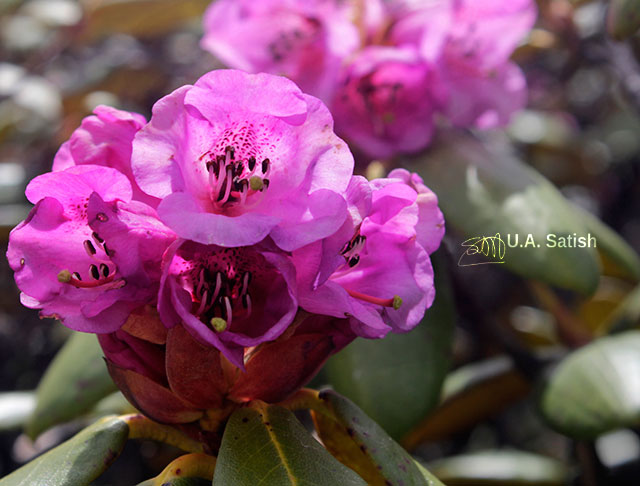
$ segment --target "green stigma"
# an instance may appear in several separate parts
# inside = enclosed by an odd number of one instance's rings
[[[67,283],[71,281],[72,276],[70,271],[66,269],[60,272],[57,276],[58,281],[61,283]]]
[[[217,332],[222,332],[226,330],[228,325],[226,320],[223,319],[219,317],[215,317],[210,320],[210,324],[213,329]]]
[[[257,191],[261,190],[264,186],[264,183],[262,179],[258,176],[251,176],[249,180],[249,185],[252,190]]]
[[[393,298],[393,308],[394,310],[398,310],[401,306],[403,302],[402,298],[397,295],[396,294]]]

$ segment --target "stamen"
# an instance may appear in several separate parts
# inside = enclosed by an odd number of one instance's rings
[[[103,249],[106,255],[110,257],[112,256],[112,254],[111,250],[108,249],[106,243],[103,243]]]
[[[356,255],[348,259],[348,266],[351,268],[355,267],[359,262],[360,260],[360,256],[358,255]]]
[[[217,271],[216,276],[216,284],[215,289],[213,295],[212,301],[215,301],[219,294],[222,286],[222,273]]]
[[[127,282],[123,279],[115,280],[115,272],[108,277],[95,281],[85,282],[81,280],[80,276],[76,271],[72,275],[73,278],[68,282],[70,284],[77,288],[96,288],[104,286],[107,284],[112,284],[108,287],[111,289],[115,289],[123,287]]]
[[[262,173],[266,175],[270,167],[270,162],[269,158],[265,158],[262,162],[261,167]]]
[[[85,250],[90,257],[91,257],[96,254],[96,250],[91,241],[86,239],[83,243]]]
[[[251,273],[247,271],[247,272],[244,273],[243,278],[243,284],[242,289],[240,294],[244,296],[247,292],[249,283],[250,283],[251,277]]]
[[[92,237],[97,244],[100,245],[103,243],[104,243],[104,239],[102,239],[96,232],[92,232]]]
[[[204,312],[206,305],[208,294],[208,290],[205,290],[201,298],[200,304],[196,313],[197,316],[199,316]]]
[[[380,305],[386,307],[391,307],[397,310],[402,304],[402,299],[396,295],[392,298],[386,299],[370,296],[350,289],[345,289],[348,294],[353,297],[360,300],[371,303],[375,305]]]
[[[248,160],[248,167],[249,171],[253,171],[256,165],[256,158],[253,156],[251,156]]]
[[[90,272],[92,276],[95,280],[100,280],[100,273],[97,266],[95,264],[91,264],[90,267]]]
[[[269,179],[265,178],[261,181],[263,182],[263,187],[259,190],[262,191],[268,189],[270,183]]]
[[[72,275],[73,278],[79,281],[83,280],[82,279],[81,276],[78,272],[74,272]]]
[[[200,270],[199,274],[199,278],[195,291],[195,295],[198,296],[202,295],[202,291],[205,283],[205,269],[204,267]]]
[[[247,309],[248,316],[250,316],[252,311],[252,301],[249,294],[247,293],[242,296],[242,304],[245,309]]]
[[[229,326],[231,326],[232,320],[232,310],[231,301],[229,297],[224,295],[223,299],[226,310],[226,316]]]

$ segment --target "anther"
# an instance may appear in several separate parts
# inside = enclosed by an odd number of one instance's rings
[[[210,325],[213,330],[217,332],[222,332],[226,330],[228,326],[227,321],[222,318],[218,317],[215,317],[210,320]]]
[[[106,243],[103,243],[103,249],[106,255],[108,256],[112,256],[112,254],[111,250],[108,249]]]
[[[95,264],[91,264],[90,267],[90,272],[92,276],[95,280],[100,280],[100,273],[97,266]]]
[[[91,241],[89,240],[85,240],[83,243],[83,245],[86,251],[89,256],[92,256],[96,254],[96,250]]]
[[[229,155],[230,159],[232,159],[233,160],[235,156],[235,150],[233,146],[229,146],[225,147],[225,153]]]
[[[77,280],[80,281],[82,280],[81,276],[78,272],[74,272],[73,274],[72,272],[72,277]]]
[[[263,188],[261,188],[261,191],[264,190],[268,189],[270,183],[269,179],[266,179],[266,178],[262,180],[263,184]]]
[[[105,278],[109,276],[110,270],[108,266],[106,264],[102,263],[100,265],[100,272]]]
[[[67,283],[71,281],[72,276],[70,271],[66,269],[58,273],[57,278],[60,283]]]
[[[256,163],[256,159],[254,156],[250,156],[248,160],[248,167],[249,171],[253,171],[255,167]]]
[[[96,243],[100,245],[100,244],[104,243],[104,239],[103,239],[99,236],[97,232],[93,232],[92,235],[92,237]]]
[[[271,161],[267,158],[265,158],[262,162],[261,169],[263,174],[266,174],[269,168],[270,162]]]
[[[360,256],[358,255],[356,255],[348,259],[348,266],[351,268],[355,267],[359,262],[360,260]]]

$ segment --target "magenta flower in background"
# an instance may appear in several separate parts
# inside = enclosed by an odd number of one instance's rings
[[[201,342],[219,349],[236,366],[243,368],[244,349],[278,338],[292,322],[298,308],[295,271],[291,259],[288,255],[267,242],[249,247],[228,248],[180,240],[167,252],[159,299],[159,309],[161,320],[170,328],[182,322],[191,334]]]
[[[351,22],[352,8],[349,3],[332,0],[310,0],[306,1],[288,0],[219,0],[211,4],[204,16],[204,35],[201,46],[211,52],[230,67],[256,73],[261,72],[276,74],[285,74],[305,92],[327,101],[335,87],[335,80],[342,63],[358,46],[358,28]]]
[[[40,309],[43,316],[60,318],[66,326],[79,331],[102,333],[114,331],[120,327],[134,308],[155,302],[160,274],[158,265],[165,249],[176,236],[158,221],[152,208],[140,202],[131,201],[132,189],[126,177],[115,169],[91,165],[79,165],[61,171],[44,174],[31,181],[26,191],[27,198],[35,205],[27,219],[11,232],[7,256],[21,294],[22,303],[28,307]]]
[[[343,74],[344,78],[332,104],[337,130],[361,150],[372,158],[379,157],[386,158],[398,153],[410,153],[425,148],[430,141],[434,130],[433,114],[445,106],[447,96],[445,88],[433,66],[420,57],[418,50],[410,47],[400,48],[373,46],[360,51]]]
[[[458,127],[489,128],[506,124],[513,113],[526,105],[527,95],[525,78],[517,65],[509,60],[510,55],[532,27],[536,17],[535,0],[487,0],[375,0],[359,2],[271,0],[266,2],[222,1],[212,3],[204,23],[205,36],[201,45],[230,66],[253,72],[264,71],[286,75],[328,104],[335,118],[337,132],[371,158],[416,152],[428,146],[433,134],[433,115],[438,113]],[[312,36],[309,31],[330,31],[330,25],[343,34],[343,50],[335,49],[334,35]],[[274,51],[276,45],[286,47]]]
[[[76,165],[92,164],[114,168],[126,176],[131,184],[133,191],[133,199],[141,201],[154,207],[158,205],[158,200],[142,192],[134,180],[131,165],[131,158],[132,142],[135,135],[147,122],[143,116],[135,113],[119,110],[112,107],[100,105],[94,109],[94,114],[83,119],[81,125],[72,134],[69,140],[62,144],[53,161],[53,171],[60,171]]]
[[[436,196],[424,185],[419,177],[404,170],[395,170],[386,178],[368,182],[358,175],[353,178],[348,191],[351,216],[339,231],[326,240],[309,245],[293,253],[298,275],[298,294],[301,307],[310,312],[341,317],[352,317],[352,328],[357,335],[372,338],[380,338],[390,331],[406,333],[418,324],[435,297],[432,266],[429,257],[439,246],[444,233],[444,219],[438,207]]]
[[[527,99],[526,81],[519,67],[508,59],[513,51],[534,25],[537,13],[535,3],[531,0],[515,0],[507,2],[500,0],[488,0],[480,2],[472,0],[461,0],[453,3],[453,17],[439,63],[443,79],[451,93],[450,100],[446,113],[452,122],[459,126],[475,126],[479,128],[489,128],[506,124],[513,113],[525,107]]]
[[[182,87],[156,103],[150,123],[136,135],[133,144],[132,165],[137,182],[146,193],[163,199],[158,208],[159,218],[181,237],[201,243],[230,247],[252,245],[270,235],[279,247],[289,251],[330,235],[340,227],[346,217],[346,203],[343,196],[353,169],[353,158],[346,144],[334,134],[332,118],[328,110],[318,99],[302,93],[293,82],[281,77],[266,74],[252,75],[232,70],[218,70],[205,75],[193,86]]]

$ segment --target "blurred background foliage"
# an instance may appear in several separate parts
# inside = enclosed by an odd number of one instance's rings
[[[436,258],[437,300],[422,324],[409,335],[392,335],[379,342],[359,340],[330,361],[312,385],[330,385],[357,403],[447,484],[546,485],[635,485],[640,475],[640,297],[638,252],[640,248],[640,37],[637,32],[640,4],[637,0],[538,0],[540,15],[535,29],[514,56],[527,75],[530,96],[528,109],[516,115],[507,129],[479,135],[441,127],[435,144],[423,154],[400,162],[421,174],[438,195],[447,220],[447,236]],[[221,64],[199,48],[202,14],[209,0],[0,0],[0,231],[4,253],[9,232],[29,211],[23,189],[31,178],[48,170],[56,150],[98,103],[149,115],[154,100]],[[98,348],[77,338],[69,342],[40,385],[41,377],[69,334],[60,324],[40,321],[35,311],[22,308],[8,264],[2,259],[0,271],[0,477],[72,434],[97,415],[129,409],[106,378]],[[545,251],[507,251],[506,265],[458,266],[463,239],[494,233],[566,234],[591,232],[598,238],[598,250]],[[96,485],[135,484],[158,472],[177,452],[150,442],[133,443]],[[369,175],[380,176],[389,160],[361,169]],[[469,175],[474,174],[485,192],[473,193]],[[86,419],[68,421],[80,412]]]

